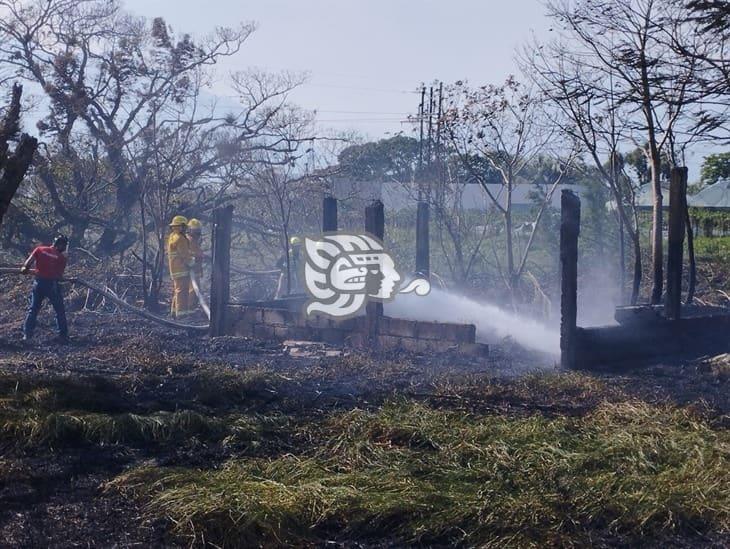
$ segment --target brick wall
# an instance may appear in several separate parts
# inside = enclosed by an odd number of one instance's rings
[[[231,327],[230,334],[234,335],[281,341],[289,339],[311,341],[320,341],[336,345],[347,345],[366,348],[374,344],[367,336],[365,317],[357,317],[344,320],[337,320],[321,315],[305,315],[302,311],[244,305],[232,305],[230,311]],[[488,346],[477,343],[475,325],[416,321],[382,316],[379,333],[374,342],[377,347],[390,350],[401,350],[425,353],[434,353],[454,351],[477,355],[487,355]]]

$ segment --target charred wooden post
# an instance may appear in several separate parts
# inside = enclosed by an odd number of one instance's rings
[[[568,190],[563,190],[561,196],[560,260],[561,274],[561,332],[560,336],[561,364],[564,368],[576,368],[577,302],[577,275],[578,253],[578,240],[580,228],[580,200],[574,193]]]
[[[686,167],[672,168],[671,176],[668,233],[667,272],[665,306],[665,317],[677,321],[681,315],[682,269],[685,227],[686,199],[686,188],[688,171]]]
[[[322,228],[323,232],[334,232],[338,230],[338,210],[337,199],[332,196],[326,196],[323,200],[323,217]]]
[[[230,258],[233,206],[229,205],[223,208],[216,209],[213,214],[212,249],[211,292],[211,301],[210,336],[221,336],[227,334],[228,311],[230,299]]]
[[[430,277],[430,259],[429,236],[429,205],[425,202],[419,202],[417,210],[416,233],[416,272],[428,280]]]
[[[384,242],[384,207],[382,201],[376,200],[366,207],[365,214],[365,230],[373,236]],[[366,311],[366,319],[368,330],[368,336],[372,344],[378,336],[381,319],[383,315],[383,304],[379,302],[372,302],[367,304]]]

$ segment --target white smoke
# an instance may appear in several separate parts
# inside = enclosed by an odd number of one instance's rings
[[[413,320],[434,321],[475,324],[477,332],[477,341],[490,342],[508,337],[526,348],[554,355],[559,355],[559,333],[534,320],[511,313],[491,304],[481,303],[460,295],[433,288],[430,294],[423,297],[410,294],[399,294],[394,301],[385,305],[385,315]]]

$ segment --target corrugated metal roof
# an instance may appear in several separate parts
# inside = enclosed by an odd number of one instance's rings
[[[730,209],[730,180],[721,180],[693,195],[688,195],[687,199],[689,207],[708,209],[716,209],[721,210]],[[646,184],[639,188],[636,194],[636,206],[640,209],[653,209],[653,193],[651,184]],[[663,205],[663,209],[668,209],[669,205],[669,184],[662,183]]]
[[[720,180],[702,190],[698,193],[688,197],[688,204],[690,207],[710,209],[730,209],[730,180]]]
[[[644,184],[636,191],[635,200],[636,207],[642,209],[649,209],[653,208],[654,201],[652,184]],[[662,182],[663,209],[667,209],[669,205],[668,199],[669,195],[669,182]]]

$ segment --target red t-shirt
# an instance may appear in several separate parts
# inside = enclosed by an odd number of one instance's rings
[[[52,246],[38,246],[33,251],[31,255],[35,259],[36,276],[45,279],[60,279],[63,275],[67,262],[67,258],[58,250]]]

